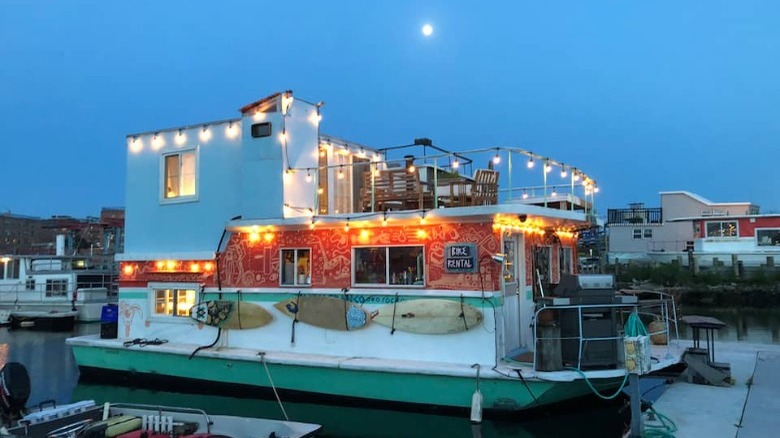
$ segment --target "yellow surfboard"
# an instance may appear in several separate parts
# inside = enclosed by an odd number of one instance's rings
[[[466,331],[480,324],[484,318],[481,311],[470,305],[456,301],[441,299],[416,299],[383,306],[371,313],[373,322],[402,331],[420,334],[448,334]]]
[[[363,309],[348,301],[332,297],[307,295],[292,298],[278,302],[274,306],[284,314],[301,322],[323,328],[338,330],[354,330],[364,327],[368,321],[367,314]]]
[[[269,323],[273,320],[272,314],[259,305],[244,301],[214,300],[199,303],[192,307],[190,311],[190,317],[204,324],[221,328],[232,329],[248,329],[261,327]]]

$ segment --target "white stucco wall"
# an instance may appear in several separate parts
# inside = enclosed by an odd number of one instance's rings
[[[153,145],[154,134],[139,135],[133,144],[133,137],[128,138],[126,194],[126,237],[124,259],[131,259],[136,256],[143,259],[142,254],[174,254],[201,253],[215,250],[226,220],[241,213],[239,206],[239,193],[232,189],[239,186],[241,174],[241,145],[240,124],[237,120],[233,125],[236,134],[232,139],[228,134],[229,122],[206,126],[212,135],[204,141],[200,136],[203,125],[182,131],[187,139],[180,145],[175,140],[179,130],[158,133],[163,144],[157,146]],[[185,150],[196,150],[197,162],[196,195],[193,199],[182,202],[163,200],[162,187],[163,157],[166,153]]]

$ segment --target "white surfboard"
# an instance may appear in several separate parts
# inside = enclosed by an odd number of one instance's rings
[[[417,300],[401,301],[395,304],[389,304],[379,308],[371,314],[373,322],[402,331],[420,334],[447,334],[463,332],[479,325],[483,319],[482,312],[471,305],[452,300],[440,299],[415,299]]]

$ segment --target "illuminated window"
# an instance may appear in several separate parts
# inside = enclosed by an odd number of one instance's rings
[[[397,247],[363,247],[354,249],[353,266],[353,283],[368,285],[393,285],[424,286],[424,255],[422,246],[399,246]]]
[[[155,296],[154,311],[156,315],[170,315],[180,317],[188,317],[191,308],[195,304],[196,294],[196,290],[172,289],[162,289],[160,290],[155,290]]]
[[[281,252],[281,270],[280,281],[281,285],[311,285],[311,260],[310,256],[311,252],[309,249],[283,249]]]
[[[46,279],[45,297],[66,297],[67,293],[68,279]]]
[[[736,221],[719,221],[717,222],[706,222],[706,237],[738,237],[738,226]]]
[[[164,155],[164,190],[163,197],[166,199],[174,199],[188,197],[194,197],[196,194],[196,156],[195,151],[187,151],[185,152]]]

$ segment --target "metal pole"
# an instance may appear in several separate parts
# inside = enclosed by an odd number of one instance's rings
[[[507,154],[508,158],[507,157],[508,170],[507,174],[508,176],[508,180],[507,178],[509,188],[508,195],[508,200],[512,199],[513,190],[512,179],[512,151],[513,150],[509,149]]]
[[[544,161],[542,168],[543,180],[543,189],[544,203],[544,207],[547,208],[547,171],[548,161]]]
[[[433,205],[434,209],[438,208],[438,167],[437,162],[438,160],[435,156],[433,159],[433,185],[432,189],[433,197]]]
[[[635,373],[629,373],[629,384],[630,406],[631,410],[630,437],[635,438],[641,437],[642,426],[641,409],[641,397],[639,385],[639,375]]]

